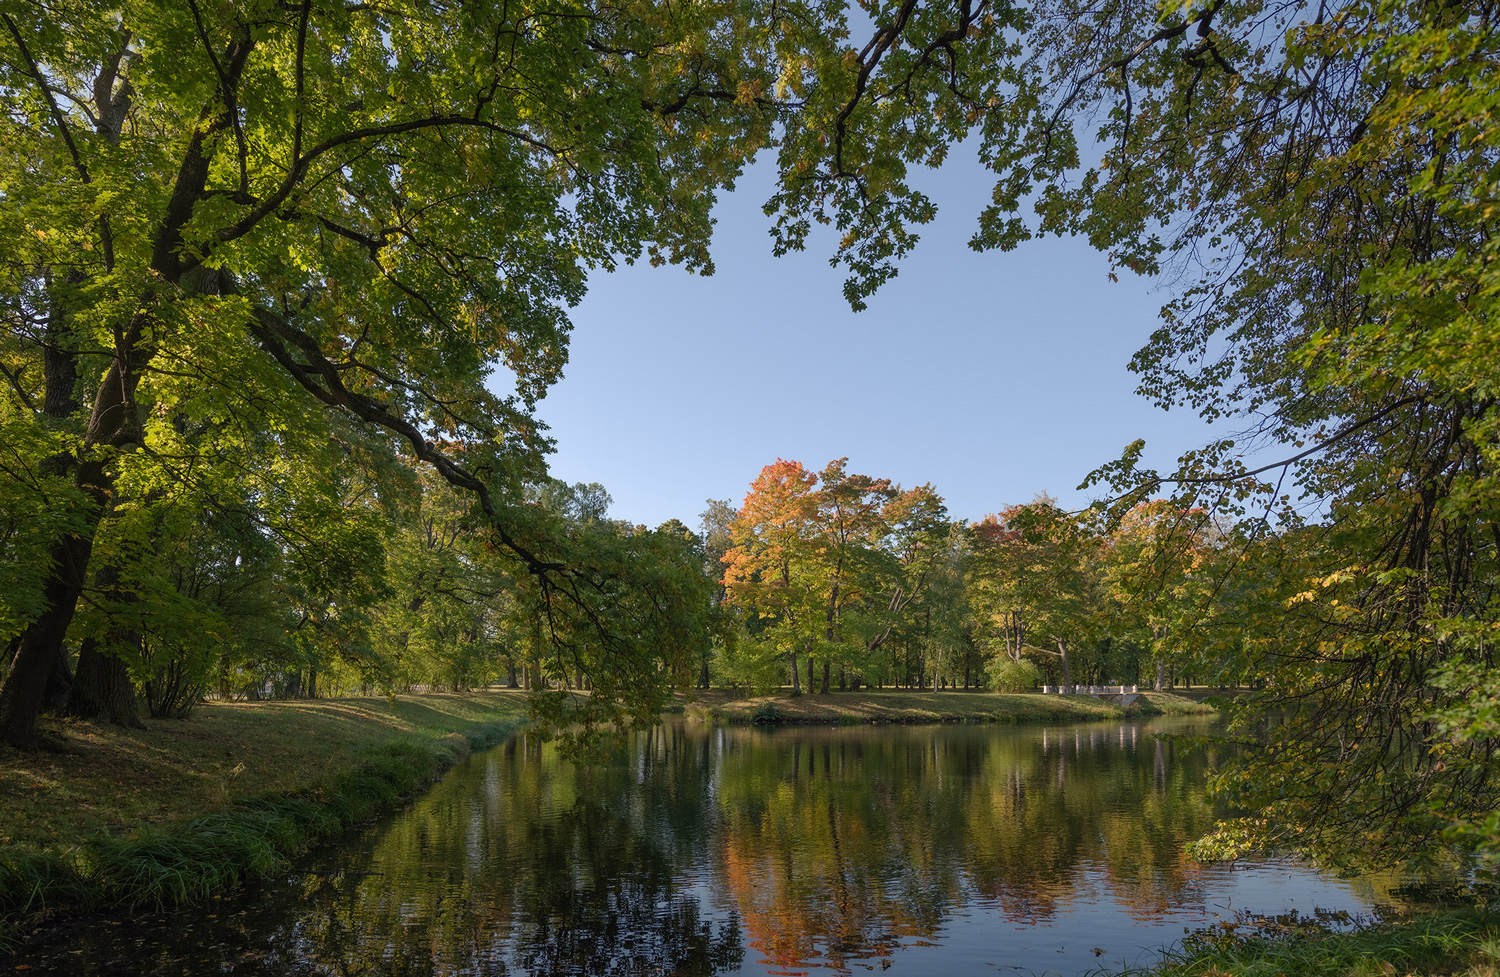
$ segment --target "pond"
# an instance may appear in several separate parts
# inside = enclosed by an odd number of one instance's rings
[[[1186,931],[1252,912],[1366,911],[1375,894],[1285,859],[1198,866],[1180,852],[1211,820],[1200,789],[1213,754],[1161,741],[1153,733],[1202,729],[1202,719],[1042,727],[721,728],[674,722],[634,736],[613,764],[581,768],[560,760],[551,746],[528,734],[464,762],[410,809],[287,879],[204,907],[74,932],[26,961],[34,970],[107,974],[435,975],[941,973],[1085,973],[1105,965],[1145,965]]]

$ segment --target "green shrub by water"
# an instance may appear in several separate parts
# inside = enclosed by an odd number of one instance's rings
[[[783,720],[783,715],[773,704],[767,703],[756,710],[751,718],[751,722],[757,725],[780,724]]]
[[[205,815],[167,828],[147,828],[121,838],[101,833],[65,851],[12,850],[0,853],[0,953],[16,942],[22,920],[58,908],[84,910],[157,908],[199,900],[251,879],[264,878],[287,868],[291,858],[320,842],[336,839],[390,811],[470,751],[499,742],[517,728],[517,724],[500,724],[468,738],[454,733],[439,739],[408,738],[368,751],[355,765],[297,793],[268,795],[241,801],[228,811]]]

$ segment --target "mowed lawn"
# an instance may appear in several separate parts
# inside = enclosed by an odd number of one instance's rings
[[[792,696],[785,691],[763,696],[740,696],[728,691],[696,691],[685,706],[688,718],[734,724],[750,722],[770,707],[787,723],[851,723],[1038,722],[1119,718],[1132,713],[1108,700],[1086,695],[1009,694],[975,691],[950,691],[868,690]],[[1143,693],[1134,712],[1182,714],[1209,714],[1215,710],[1194,700],[1170,693]]]
[[[362,751],[410,735],[476,734],[491,726],[521,721],[527,709],[524,692],[489,691],[465,694],[441,693],[401,696],[392,701],[382,697],[246,703],[204,703],[186,720],[146,720],[147,729],[135,730],[53,719],[45,720],[48,747],[27,753],[0,746],[0,844],[47,848],[73,843],[101,829],[118,835],[146,824],[160,824],[223,809],[237,798],[304,787],[355,761]]]

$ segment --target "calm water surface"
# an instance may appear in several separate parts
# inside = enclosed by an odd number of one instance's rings
[[[1158,730],[1192,731],[1196,720],[1154,721],[1059,727],[936,727],[729,729],[674,723],[634,736],[615,764],[582,769],[561,761],[551,747],[525,735],[464,763],[408,811],[282,883],[200,908],[72,934],[24,961],[35,970],[108,974],[436,975],[755,974],[886,971],[903,974],[1083,973],[1103,965],[1152,962],[1156,948],[1239,911],[1367,910],[1372,893],[1286,860],[1203,867],[1185,860],[1180,848],[1210,823],[1200,784],[1214,756],[1156,740]]]

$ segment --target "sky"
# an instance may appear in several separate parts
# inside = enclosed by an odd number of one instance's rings
[[[1138,395],[1127,363],[1153,329],[1165,295],[1123,269],[1111,284],[1108,260],[1081,239],[1035,240],[1013,252],[977,254],[966,246],[990,187],[980,166],[959,159],[919,182],[941,209],[896,278],[873,295],[865,312],[851,312],[842,295],[843,270],[829,268],[832,239],[818,239],[804,252],[774,259],[762,204],[771,192],[771,160],[762,158],[717,205],[711,278],[642,263],[592,277],[588,296],[570,314],[575,326],[565,375],[537,409],[557,443],[551,474],[568,482],[602,482],[614,500],[609,516],[653,527],[673,517],[695,528],[708,498],[740,502],[762,467],[782,457],[815,469],[844,456],[850,472],[890,478],[908,488],[929,481],[946,500],[951,517],[973,520],[1046,491],[1067,506],[1085,506],[1097,493],[1076,490],[1090,470],[1115,458],[1135,438],[1146,438],[1145,464],[1168,469],[1181,452],[1206,442],[1213,432],[1190,411],[1163,412]]]

